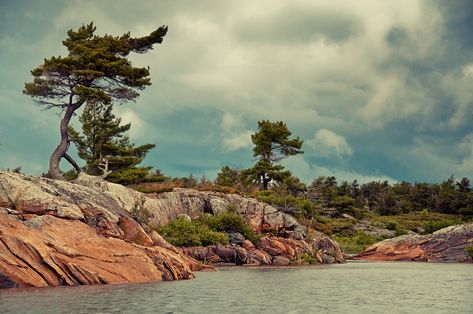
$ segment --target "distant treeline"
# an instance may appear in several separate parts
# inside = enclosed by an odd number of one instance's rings
[[[335,177],[320,177],[313,181],[307,188],[307,198],[312,202],[326,208],[332,207],[341,211],[356,208],[364,208],[382,215],[393,215],[424,210],[452,214],[473,215],[473,192],[468,178],[464,178],[457,182],[453,176],[440,183],[416,183],[402,182],[391,184],[386,181],[374,181],[359,185],[356,180],[350,183],[344,181],[338,185]]]

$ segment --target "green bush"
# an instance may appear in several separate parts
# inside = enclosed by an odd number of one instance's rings
[[[306,252],[300,255],[299,255],[298,259],[299,263],[305,265],[309,264],[310,265],[317,264],[317,259],[316,261],[315,257],[310,254]]]
[[[443,220],[441,221],[430,221],[424,224],[424,234],[430,234],[436,231],[441,229],[452,225],[455,224],[455,223],[449,220]]]
[[[387,223],[386,228],[386,229],[395,231],[395,235],[398,236],[403,235],[407,233],[406,230],[401,227],[397,222],[391,221]]]
[[[288,194],[277,194],[270,190],[258,192],[255,197],[260,201],[267,203],[273,206],[282,211],[296,216],[299,218],[314,218],[318,214],[316,209],[314,205],[310,201],[303,197],[298,197]]]
[[[139,224],[144,225],[148,223],[151,217],[151,212],[150,214],[149,210],[144,207],[145,199],[146,198],[139,198],[141,199],[135,201],[134,205],[130,212],[130,213],[134,220],[136,220]]]
[[[355,254],[360,253],[365,249],[371,245],[381,240],[372,236],[361,231],[359,231],[353,237],[341,236],[335,236],[334,238],[340,245],[342,249],[345,253],[351,254]]]
[[[169,242],[173,245],[189,247],[194,246],[205,246],[217,244],[228,244],[229,242],[228,236],[225,233],[212,230],[205,224],[199,221],[188,221],[184,219],[176,219],[165,226],[158,228],[157,231]]]
[[[219,232],[237,232],[243,234],[245,238],[252,242],[256,242],[259,238],[249,225],[245,222],[243,218],[237,214],[231,211],[229,207],[229,211],[215,216],[207,214],[204,214],[199,217],[198,222],[203,223],[201,224],[208,226],[212,230]]]
[[[473,246],[471,245],[469,245],[465,247],[465,249],[468,255],[472,260],[473,258]]]

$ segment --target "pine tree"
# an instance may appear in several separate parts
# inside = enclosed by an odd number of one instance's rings
[[[85,171],[89,174],[96,175],[100,174],[104,171],[100,166],[106,160],[108,163],[108,170],[112,172],[107,176],[107,180],[118,183],[127,184],[136,183],[149,174],[150,167],[138,167],[151,149],[156,146],[153,144],[147,144],[139,146],[135,146],[126,134],[129,130],[132,124],[127,124],[121,125],[121,118],[117,118],[112,112],[113,107],[111,104],[107,105],[98,106],[92,103],[87,103],[82,114],[79,119],[82,124],[82,135],[71,127],[69,129],[70,136],[77,147],[79,157],[86,161]]]
[[[282,181],[291,174],[287,171],[283,171],[284,167],[275,163],[289,156],[295,155],[304,153],[301,149],[303,142],[299,137],[292,139],[288,139],[292,134],[283,121],[272,122],[264,120],[258,122],[259,131],[251,136],[252,141],[255,145],[253,149],[254,157],[258,157],[258,162],[251,168],[244,172],[253,179],[260,182],[264,190],[268,189],[268,185],[271,180]]]
[[[124,102],[136,100],[141,90],[151,84],[149,76],[149,69],[133,67],[131,63],[127,58],[131,52],[144,53],[152,49],[154,44],[161,43],[167,32],[167,26],[162,26],[147,36],[136,38],[131,37],[129,33],[118,36],[105,35],[99,36],[94,34],[96,29],[92,23],[82,26],[75,31],[71,29],[67,32],[68,37],[62,42],[69,52],[67,56],[44,59],[43,64],[32,70],[33,81],[25,84],[24,93],[30,96],[47,109],[55,108],[59,110],[62,116],[60,126],[61,141],[50,157],[49,168],[49,175],[55,179],[64,179],[58,166],[63,157],[79,172],[80,168],[68,153],[70,142],[68,135],[68,125],[76,110],[86,103],[93,103],[97,105],[108,105],[115,101]]]

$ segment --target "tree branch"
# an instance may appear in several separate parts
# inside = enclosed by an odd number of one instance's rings
[[[102,170],[103,174],[99,176],[101,177],[99,178],[105,179],[108,175],[112,173],[112,171],[109,171],[108,168],[108,160],[104,158],[101,158],[100,162],[98,166],[99,169]]]
[[[79,173],[81,172],[81,168],[79,166],[75,161],[69,154],[65,153],[63,157],[73,166],[75,170]]]

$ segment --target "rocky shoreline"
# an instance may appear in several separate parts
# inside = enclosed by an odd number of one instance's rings
[[[0,287],[37,287],[67,285],[120,283],[186,279],[194,278],[193,271],[214,268],[204,263],[210,261],[254,265],[278,265],[297,264],[302,256],[320,263],[341,263],[345,260],[338,244],[325,235],[301,226],[293,217],[265,204],[250,198],[213,192],[202,192],[191,190],[183,190],[155,195],[146,195],[120,185],[110,183],[85,175],[80,176],[75,182],[67,182],[0,171]],[[253,248],[248,244],[214,248],[175,248],[154,231],[147,231],[131,216],[131,211],[138,206],[150,212],[149,225],[163,225],[183,214],[194,218],[203,213],[218,214],[231,204],[257,233],[270,231],[278,236],[267,233]]]
[[[364,250],[361,254],[351,257],[351,259],[359,260],[382,261],[408,261],[431,262],[452,262],[473,263],[473,257],[469,256],[467,246],[473,250],[473,223],[468,223],[444,228],[427,235],[409,234],[385,240],[377,243]]]
[[[75,182],[67,182],[0,171],[0,287],[36,287],[70,285],[121,283],[189,279],[194,278],[194,271],[215,269],[213,265],[280,266],[292,265],[344,263],[346,257],[337,243],[324,234],[300,225],[295,218],[267,204],[241,195],[183,189],[154,195],[144,194],[120,185],[114,184],[82,174]],[[349,258],[356,260],[389,261],[458,262],[472,262],[467,252],[467,247],[473,245],[473,223],[443,228],[430,235],[406,235],[382,241],[373,245],[360,254]],[[231,244],[200,247],[177,248],[170,244],[150,226],[164,225],[182,215],[192,220],[204,213],[215,215],[223,213],[231,207],[255,231],[261,235],[253,244],[240,234],[230,234]],[[137,207],[150,213],[147,223],[138,223],[132,214]]]

